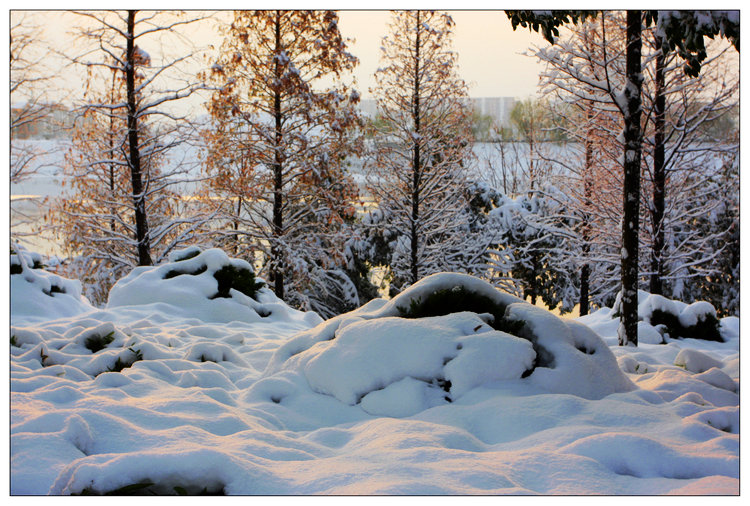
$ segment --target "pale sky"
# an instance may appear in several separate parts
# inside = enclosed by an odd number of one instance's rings
[[[535,93],[541,67],[534,58],[522,55],[532,44],[543,45],[547,44],[540,35],[521,28],[514,32],[504,12],[500,10],[489,11],[464,10],[450,12],[455,22],[453,48],[458,54],[459,75],[469,84],[470,95],[475,97],[500,96],[526,97]],[[350,52],[360,59],[360,64],[355,71],[359,91],[365,99],[370,97],[369,88],[374,85],[373,74],[379,65],[381,39],[387,32],[387,26],[391,13],[386,10],[341,10],[339,27],[345,37],[355,39],[355,43],[350,46]],[[81,23],[81,18],[62,11],[35,13],[36,20],[45,27],[44,36],[57,48],[68,48],[72,44],[68,34],[75,23]],[[207,44],[221,45],[221,36],[214,30],[205,28],[190,34],[190,40],[199,46]],[[83,79],[83,74],[80,69],[65,72],[68,82]],[[226,11],[219,14],[226,19],[231,17],[231,11]],[[143,47],[153,56],[157,50],[153,48]],[[251,3],[242,7],[265,7]],[[73,88],[83,88],[81,83]],[[24,7],[16,5],[16,9]]]
[[[541,36],[520,28],[514,32],[509,21],[502,10],[489,11],[449,11],[455,22],[453,49],[458,53],[459,75],[470,85],[470,95],[475,97],[510,96],[522,98],[535,94],[539,75],[542,68],[535,58],[522,55],[530,46],[547,44]],[[345,36],[355,38],[357,42],[351,46],[351,52],[360,59],[360,65],[355,73],[364,99],[368,97],[367,89],[374,85],[373,75],[379,64],[381,39],[387,32],[387,26],[391,13],[387,11],[341,11],[339,27]]]

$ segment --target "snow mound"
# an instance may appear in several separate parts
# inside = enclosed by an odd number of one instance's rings
[[[83,295],[80,281],[65,278],[41,269],[41,255],[26,251],[10,255],[11,274],[10,279],[10,292],[11,320],[13,324],[19,321],[31,322],[51,320],[73,316],[91,311],[95,309]]]
[[[423,279],[388,302],[376,301],[302,332],[280,347],[270,361],[267,376],[279,370],[302,370],[312,389],[351,405],[359,404],[367,413],[391,416],[411,415],[429,407],[452,402],[473,389],[487,383],[512,380],[528,382],[549,392],[566,393],[590,399],[598,399],[613,393],[630,391],[636,388],[621,371],[614,356],[604,342],[586,326],[558,318],[550,313],[496,289],[484,281],[464,274],[440,273]]]
[[[718,319],[716,310],[710,303],[703,301],[697,301],[689,305],[683,302],[669,299],[660,295],[639,291],[638,296],[638,312],[639,324],[638,331],[639,341],[648,344],[661,344],[666,343],[666,339],[677,339],[690,338],[713,341],[725,342],[732,337],[731,332],[724,328]],[[619,318],[618,308],[620,304],[620,295],[619,293],[613,308],[609,310],[609,318]]]
[[[203,251],[194,246],[171,254],[168,263],[155,266],[137,267],[114,285],[110,292],[107,305],[108,309],[132,306],[154,305],[154,309],[180,317],[196,318],[205,322],[226,323],[234,321],[255,322],[304,321],[311,324],[318,324],[322,319],[312,311],[304,313],[291,308],[282,301],[260,280],[256,281],[253,268],[248,262],[240,259],[230,259],[220,248]]]
[[[723,364],[718,360],[705,353],[687,348],[680,351],[675,359],[674,364],[687,370],[694,373],[702,373],[713,368],[720,368]]]

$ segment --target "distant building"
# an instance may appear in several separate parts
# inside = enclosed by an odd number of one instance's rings
[[[72,128],[75,118],[75,113],[64,106],[59,104],[48,104],[38,106],[35,110],[41,111],[34,114],[36,119],[19,123],[10,132],[12,139],[47,139],[70,138]],[[11,107],[11,124],[15,123],[20,114],[25,111],[20,107]]]
[[[369,117],[375,117],[377,114],[377,105],[375,99],[362,99],[359,103],[359,108],[362,113]]]
[[[484,97],[480,98],[471,98],[472,103],[475,111],[479,112],[480,114],[489,116],[493,118],[497,126],[508,126],[510,119],[510,115],[516,101],[515,97]]]
[[[474,109],[481,114],[492,117],[495,122],[498,126],[506,126],[509,122],[510,118],[510,114],[517,100],[513,97],[480,97],[480,98],[470,98]],[[360,111],[371,118],[377,115],[377,107],[375,99],[364,99],[360,101]]]

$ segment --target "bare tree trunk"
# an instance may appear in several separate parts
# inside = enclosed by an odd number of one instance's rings
[[[284,280],[282,252],[280,242],[283,231],[283,162],[280,150],[282,139],[282,117],[280,93],[277,89],[274,93],[275,145],[273,172],[274,176],[273,226],[273,233],[274,239],[271,249],[273,270],[271,274],[274,281],[274,290],[277,297],[284,299]],[[281,49],[281,12],[276,10],[275,41],[275,53],[279,53]],[[281,70],[278,59],[276,59],[275,68],[275,76],[278,82],[281,77]]]
[[[129,9],[127,26],[126,65],[127,112],[129,154],[129,162],[135,211],[137,251],[138,255],[138,261],[140,266],[152,265],[148,224],[145,206],[145,197],[142,179],[142,171],[138,140],[138,123],[135,84],[136,64],[135,45],[134,41],[135,17],[136,11]]]
[[[591,247],[591,225],[590,212],[593,189],[592,173],[593,157],[593,149],[592,130],[591,123],[593,119],[593,112],[591,108],[587,111],[588,128],[585,141],[585,163],[583,175],[584,197],[583,207],[582,246],[582,255],[584,263],[581,269],[580,282],[579,307],[579,315],[583,316],[589,313],[590,269],[588,262],[588,258]]]
[[[664,93],[665,89],[665,71],[666,55],[663,38],[657,35],[657,44],[658,50],[655,73],[654,136],[653,198],[653,212],[652,216],[653,240],[651,258],[650,292],[656,294],[662,294],[664,273],[663,254],[665,239],[664,221],[666,180],[665,165],[665,120],[666,98]]]
[[[417,10],[415,53],[414,61],[415,65],[414,96],[414,127],[415,131],[413,161],[413,176],[412,201],[411,226],[411,271],[412,283],[416,283],[419,279],[418,251],[419,241],[419,223],[420,173],[421,172],[420,147],[421,139],[419,138],[420,126],[420,89],[419,85],[420,57],[420,14]]]
[[[116,212],[115,201],[115,180],[116,170],[114,161],[109,164],[109,186],[111,198],[113,203],[110,207],[111,216],[110,223],[110,228],[112,232],[115,232],[116,226],[115,216]],[[109,130],[108,134],[109,148],[109,156],[114,160],[115,156],[115,116],[114,111],[112,108],[109,113]],[[110,96],[110,104],[115,104],[115,91],[117,70],[112,70],[112,84]]]
[[[236,213],[236,217],[233,224],[233,228],[235,232],[233,237],[234,243],[234,252],[235,256],[239,256],[240,252],[240,237],[238,232],[239,230],[239,218],[241,213],[243,202],[241,194],[238,198]]]
[[[618,340],[620,345],[638,345],[637,324],[638,289],[639,219],[641,142],[642,136],[640,123],[641,113],[641,87],[643,78],[641,71],[641,51],[642,47],[641,30],[641,11],[627,11],[626,83],[624,93],[625,103],[624,131],[625,147],[624,160],[621,271],[622,289],[620,325],[618,329]]]

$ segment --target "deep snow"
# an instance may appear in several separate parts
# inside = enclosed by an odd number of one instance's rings
[[[723,342],[671,339],[644,320],[638,330],[667,344],[643,343],[636,348],[616,346],[617,321],[608,308],[577,320],[563,320],[465,275],[443,274],[428,277],[390,301],[378,299],[353,312],[327,321],[289,308],[264,287],[254,299],[233,290],[230,298],[211,298],[217,287],[212,274],[226,264],[242,265],[218,250],[207,250],[192,258],[151,268],[138,268],[114,287],[107,308],[97,310],[80,296],[80,284],[28,266],[11,277],[11,428],[11,494],[103,493],[126,487],[148,493],[309,494],[739,494],[739,319],[721,320]],[[505,308],[507,318],[526,321],[523,337],[492,328],[492,315],[465,312],[415,319],[403,318],[399,310],[437,290],[459,286],[486,295]],[[194,273],[163,279],[175,266]],[[548,366],[538,366],[540,348],[553,359]],[[650,307],[669,303],[650,298]]]

